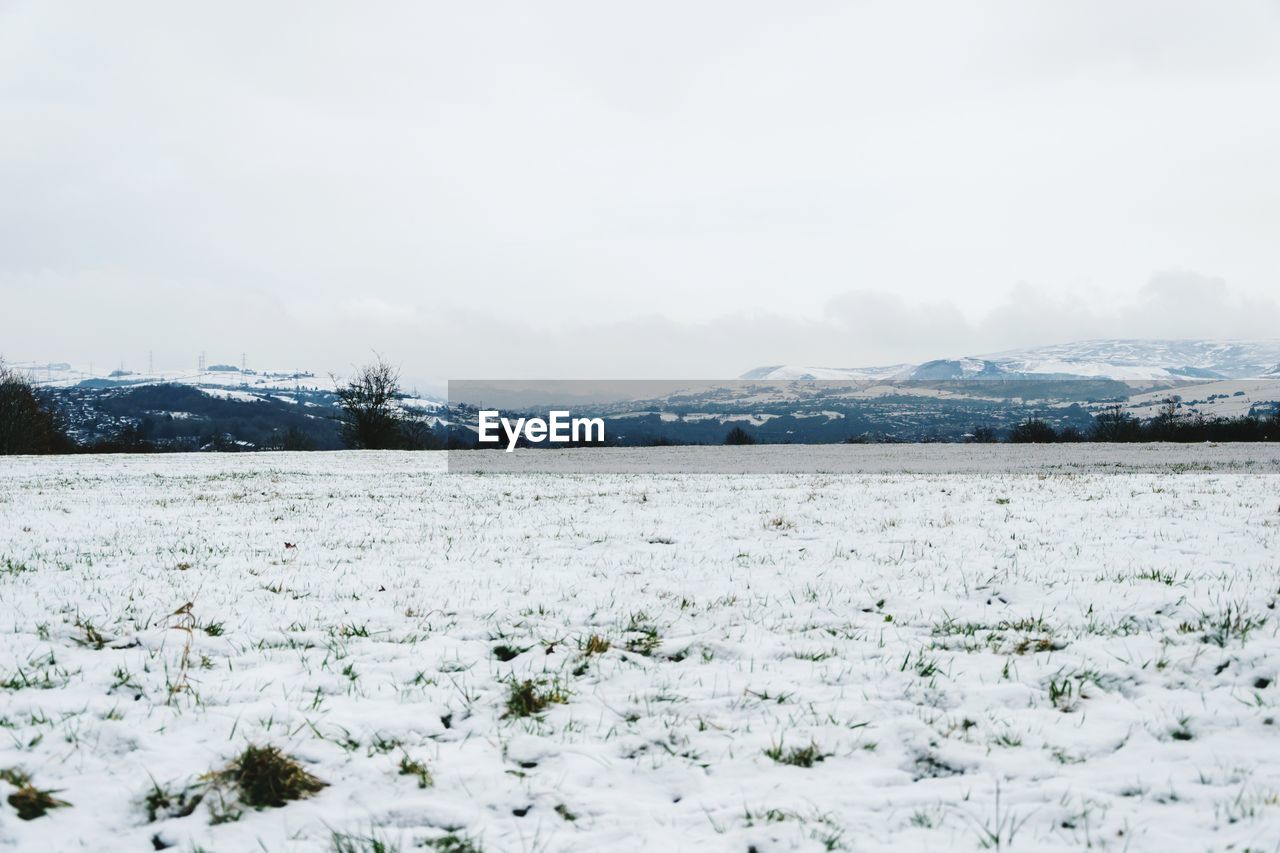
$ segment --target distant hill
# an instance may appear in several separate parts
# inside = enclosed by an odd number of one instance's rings
[[[291,398],[278,394],[240,392],[227,389],[207,389],[176,383],[121,384],[113,387],[89,381],[72,386],[51,387],[47,390],[66,420],[69,434],[85,446],[101,442],[145,443],[164,450],[250,450],[291,447],[295,449],[337,449],[342,446],[334,419],[337,413],[332,392],[298,391]]]
[[[1206,380],[1280,377],[1280,340],[1254,341],[1108,339],[1068,343],[968,357],[877,367],[838,368],[779,365],[756,368],[742,375],[743,379],[894,379],[899,380],[1103,378],[1131,381]]]
[[[15,363],[11,367],[26,373],[57,405],[72,437],[85,446],[103,442],[129,445],[141,442],[161,450],[337,449],[342,447],[335,420],[338,410],[333,380],[302,370],[247,370],[228,364],[215,364],[203,371],[158,371],[146,374],[117,368],[104,375],[60,361],[56,363]],[[440,403],[431,399],[408,396],[400,400],[401,407],[432,426]]]

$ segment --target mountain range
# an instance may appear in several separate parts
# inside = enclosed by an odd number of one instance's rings
[[[1107,378],[1128,381],[1167,381],[1280,378],[1280,340],[1169,340],[1105,339],[1053,345],[974,356],[886,366],[845,368],[779,365],[755,368],[742,375],[743,379],[780,380],[827,379],[868,380],[1053,379]]]
[[[618,382],[614,398],[565,397],[585,390],[568,383],[514,383],[517,390],[542,392],[529,411],[561,406],[606,417],[611,440],[632,445],[667,442],[719,444],[727,427],[739,426],[765,442],[825,443],[869,436],[908,441],[961,440],[978,424],[1003,432],[1030,416],[1086,431],[1097,413],[1120,402],[1135,417],[1154,417],[1174,393],[1184,414],[1213,417],[1271,413],[1280,397],[1280,341],[1175,340],[1094,340],[959,358],[867,368],[842,368],[777,365],[750,370],[740,380],[694,383]],[[298,370],[253,370],[219,363],[197,371],[95,372],[63,364],[14,364],[54,398],[72,436],[85,445],[105,442],[126,446],[140,442],[172,450],[340,447],[334,380]],[[450,432],[473,430],[474,409],[442,411],[443,401],[408,393],[397,404],[426,428]],[[495,404],[493,388],[456,402]]]

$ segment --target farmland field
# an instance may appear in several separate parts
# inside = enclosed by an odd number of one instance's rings
[[[1280,850],[1280,612],[1280,458],[1273,448],[1171,448],[1177,464],[1152,464],[1167,451],[1092,448],[1088,467],[1038,466],[1036,455],[1077,451],[992,447],[985,470],[947,471],[948,447],[912,451],[939,470],[895,470],[891,460],[868,472],[737,475],[648,473],[446,474],[444,454],[342,453],[0,459],[0,847],[24,850],[753,850],[1079,849],[1150,850]],[[263,756],[286,769],[262,792]],[[625,451],[643,470],[644,451]]]

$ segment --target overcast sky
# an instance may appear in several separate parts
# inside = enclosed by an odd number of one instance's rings
[[[1277,337],[1280,333],[1280,2],[688,2],[95,4],[0,0],[0,352],[9,358],[126,364],[191,367],[202,349],[216,360],[341,371],[379,349],[419,382],[474,377],[721,377],[773,362],[851,366],[980,353],[1094,336]]]

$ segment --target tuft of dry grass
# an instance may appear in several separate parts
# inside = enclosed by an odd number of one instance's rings
[[[15,768],[0,770],[0,779],[19,789],[7,798],[8,803],[14,808],[19,818],[28,821],[43,816],[53,808],[70,807],[70,803],[60,800],[52,795],[57,791],[38,789],[32,783],[28,774]]]
[[[81,637],[73,639],[78,645],[101,651],[111,639],[104,635],[89,621],[83,621],[77,616],[74,625],[81,630]]]
[[[511,682],[506,708],[505,717],[528,717],[543,712],[550,704],[566,704],[569,696],[557,680],[549,683],[525,680]]]
[[[327,787],[327,783],[310,774],[294,759],[272,746],[264,747],[250,745],[223,770],[212,774],[211,781],[234,787],[242,804],[258,809],[266,807],[283,807],[289,801],[306,798]]]
[[[611,641],[597,634],[591,634],[582,646],[582,651],[584,655],[590,656],[605,653],[611,648]]]
[[[426,765],[421,762],[412,759],[406,754],[401,760],[399,766],[399,771],[400,775],[410,775],[416,777],[418,783],[418,787],[424,789],[432,786],[434,781]]]

